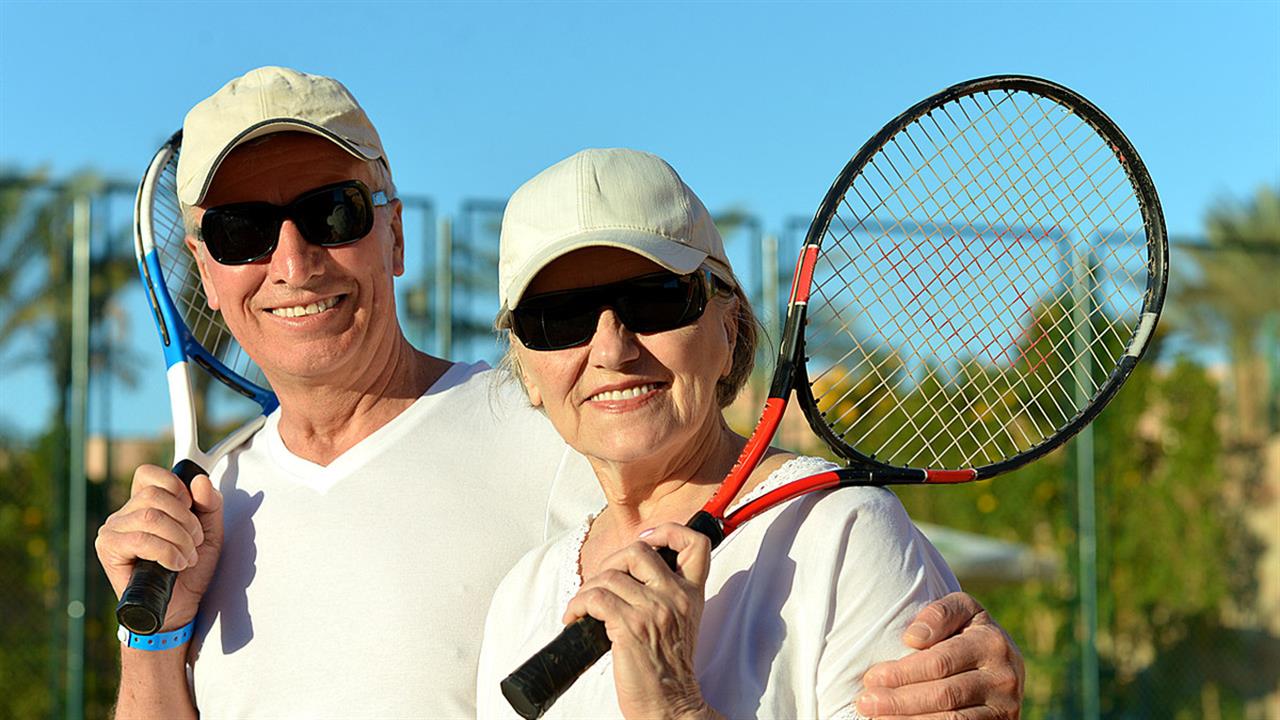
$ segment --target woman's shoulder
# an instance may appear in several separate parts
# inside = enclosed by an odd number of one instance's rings
[[[885,487],[856,486],[812,492],[784,502],[745,522],[735,534],[742,534],[760,544],[782,542],[798,555],[817,553],[854,562],[859,555],[871,561],[871,556],[882,559],[919,556],[922,561],[933,562],[927,541],[911,520],[898,497]],[[735,503],[734,509],[790,482],[841,467],[826,459],[792,455],[774,461],[776,465],[767,477]],[[831,552],[838,547],[857,547],[859,552],[851,555]]]
[[[872,486],[856,486],[816,492],[794,500],[812,507],[805,512],[816,510],[825,515],[863,512],[886,516],[888,519],[910,523],[905,511],[896,495],[884,487]],[[735,503],[736,507],[789,483],[808,477],[837,469],[841,466],[825,458],[777,451],[764,459],[753,473],[746,487]]]

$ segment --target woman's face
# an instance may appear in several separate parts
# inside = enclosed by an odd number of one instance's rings
[[[687,457],[691,444],[703,442],[720,427],[721,418],[716,399],[716,383],[731,371],[733,344],[736,335],[737,299],[711,298],[703,315],[691,325],[664,332],[637,334],[624,327],[613,310],[605,307],[597,320],[595,334],[587,344],[563,350],[537,351],[528,349],[512,336],[524,383],[534,405],[542,407],[562,437],[583,455],[616,463]],[[524,296],[606,284],[661,271],[661,267],[636,254],[616,248],[586,248],[556,260],[537,275]]]

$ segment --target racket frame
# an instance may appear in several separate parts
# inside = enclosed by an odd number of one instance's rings
[[[1045,79],[1024,75],[994,75],[959,83],[919,102],[888,123],[862,146],[833,182],[813,218],[807,233],[801,263],[815,262],[823,241],[848,189],[866,166],[898,133],[944,105],[967,96],[995,91],[1022,91],[1052,100],[1090,125],[1118,159],[1134,189],[1146,233],[1148,251],[1147,276],[1142,311],[1127,344],[1125,353],[1090,401],[1060,429],[1029,448],[1000,461],[971,468],[937,469],[917,469],[887,464],[850,446],[827,425],[813,395],[803,354],[803,326],[792,328],[789,308],[786,338],[797,348],[792,368],[796,376],[791,382],[801,408],[812,430],[849,465],[848,484],[867,485],[918,483],[949,483],[986,479],[1009,472],[1043,456],[1061,446],[1093,420],[1118,392],[1148,347],[1165,298],[1168,274],[1168,239],[1162,210],[1155,186],[1140,156],[1122,130],[1092,102],[1066,87]],[[796,278],[812,279],[812,266],[802,274],[798,268]],[[875,479],[862,483],[861,473],[872,473]],[[973,476],[957,480],[956,472],[970,472]]]
[[[160,248],[155,245],[156,229],[153,211],[159,178],[180,148],[182,134],[180,129],[155,154],[139,186],[135,199],[134,247],[144,291],[157,329],[164,355],[174,443],[174,472],[187,486],[198,474],[206,474],[228,452],[241,444],[264,425],[267,415],[279,405],[276,396],[269,390],[242,377],[221,361],[194,337],[172,297],[165,279]],[[200,449],[196,416],[196,404],[191,375],[191,364],[197,365],[228,388],[258,404],[262,412],[251,418],[206,451]],[[139,559],[117,607],[117,621],[138,635],[153,634],[161,629],[169,600],[177,574],[152,561]],[[172,248],[177,252],[187,252],[186,248]]]

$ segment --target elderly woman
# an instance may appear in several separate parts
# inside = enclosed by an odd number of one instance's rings
[[[510,329],[509,363],[534,406],[542,409],[565,440],[591,462],[608,504],[576,529],[527,554],[502,582],[489,611],[478,676],[480,717],[514,716],[499,692],[499,680],[577,618],[587,614],[605,622],[613,649],[564,694],[550,712],[551,717],[859,717],[851,704],[867,666],[908,652],[899,639],[917,609],[958,587],[949,569],[908,518],[894,495],[880,488],[851,488],[799,498],[747,523],[712,553],[707,538],[681,525],[709,499],[745,444],[721,416],[748,378],[756,345],[756,323],[705,207],[667,164],[655,156],[628,150],[586,150],[556,164],[526,183],[511,199],[502,225],[499,326]],[[774,451],[753,474],[739,501],[832,466],[826,460]],[[661,545],[679,552],[677,570],[670,571],[653,549]]]

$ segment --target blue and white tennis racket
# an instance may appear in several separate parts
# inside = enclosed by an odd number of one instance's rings
[[[230,333],[219,313],[208,306],[195,259],[185,244],[185,232],[176,187],[176,172],[181,143],[181,131],[173,135],[156,153],[140,185],[135,206],[134,239],[140,274],[157,326],[165,358],[175,446],[173,472],[187,485],[260,428],[278,402],[262,373]],[[116,609],[118,622],[136,634],[153,634],[162,627],[177,573],[151,560],[139,560]],[[193,366],[260,406],[260,413],[206,451],[199,448],[195,394],[193,388]]]

